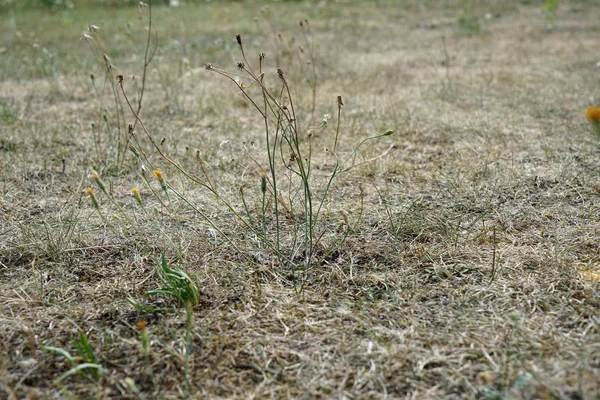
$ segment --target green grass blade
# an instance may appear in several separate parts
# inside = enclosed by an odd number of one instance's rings
[[[41,348],[42,350],[50,352],[54,352],[66,358],[68,362],[71,366],[75,366],[77,364],[73,357],[70,354],[70,353],[65,350],[64,349],[50,346],[46,346],[42,345]]]
[[[100,375],[104,374],[104,369],[98,364],[89,363],[85,363],[76,366],[68,371],[56,380],[55,383],[60,383],[74,374],[88,370],[94,371],[94,375]]]

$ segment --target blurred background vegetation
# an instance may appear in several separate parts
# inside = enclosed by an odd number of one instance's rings
[[[116,8],[137,6],[141,0],[0,0],[0,9],[26,10],[31,9],[42,9],[53,10],[72,9],[78,7],[112,7]],[[204,3],[209,2],[209,0],[179,0],[178,3]],[[170,0],[153,0],[153,5],[169,5]],[[298,2],[303,0],[279,0],[282,1],[294,1]],[[245,0],[229,0],[240,2]]]

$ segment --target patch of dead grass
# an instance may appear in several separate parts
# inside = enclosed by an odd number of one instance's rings
[[[458,10],[454,7],[383,4],[377,6],[321,4],[270,4],[272,25],[255,25],[251,18],[262,15],[256,4],[210,5],[176,11],[158,8],[155,12],[163,50],[160,69],[179,72],[182,37],[188,41],[188,70],[177,75],[180,109],[163,90],[157,73],[151,73],[142,117],[150,130],[166,138],[165,148],[188,168],[198,168],[195,149],[219,183],[234,198],[240,185],[252,182],[249,156],[259,157],[263,133],[254,116],[232,89],[201,69],[206,60],[229,67],[236,59],[227,42],[240,30],[256,50],[274,50],[269,35],[294,32],[296,21],[308,17],[313,25],[319,63],[318,114],[332,113],[338,93],[344,97],[341,152],[349,152],[349,143],[393,126],[397,134],[361,153],[356,163],[377,158],[345,173],[333,188],[335,195],[326,205],[324,245],[336,244],[347,231],[348,237],[334,252],[322,251],[302,294],[296,291],[291,274],[272,265],[270,258],[206,195],[162,164],[167,179],[196,201],[253,255],[249,262],[188,213],[181,228],[169,217],[142,214],[129,197],[131,187],[139,187],[150,208],[157,204],[143,186],[134,162],[128,159],[122,175],[105,179],[138,228],[115,219],[108,225],[97,217],[85,194],[90,166],[96,163],[89,123],[98,119],[98,103],[85,79],[95,68],[82,49],[68,45],[71,56],[55,64],[58,81],[40,76],[29,66],[15,70],[16,60],[32,56],[24,50],[4,59],[0,98],[8,98],[19,119],[0,126],[0,138],[15,144],[0,154],[0,394],[14,398],[113,397],[136,398],[123,381],[130,377],[147,397],[195,398],[596,398],[600,390],[600,333],[598,281],[598,146],[582,112],[598,96],[597,9],[582,1],[565,6],[553,32],[544,32],[541,11],[531,6],[480,3],[475,14],[492,13],[479,34],[464,35],[457,27]],[[180,264],[199,279],[202,304],[194,311],[188,388],[185,383],[185,312],[140,312],[127,303],[127,296],[149,302],[146,292],[158,286],[153,270],[166,238],[155,229],[157,220],[185,255]],[[85,332],[107,374],[94,384],[75,377],[59,388],[52,382],[68,369],[65,359],[39,350],[42,344],[73,350],[78,332]],[[123,50],[112,58],[122,73],[135,74],[140,60],[135,35],[119,43],[114,36],[135,14],[125,9],[106,35]],[[9,36],[0,48],[36,41],[61,56],[67,49],[56,32],[43,39]],[[150,339],[150,375],[136,322],[146,320]],[[101,27],[104,16],[81,10],[65,15],[87,25],[92,16]],[[206,12],[215,19],[199,25],[188,18]],[[3,21],[10,29],[12,19],[35,30],[20,13]],[[302,68],[293,69],[290,78],[302,87]],[[101,197],[102,210],[111,218],[117,211]],[[325,156],[318,155],[322,175],[331,169]],[[315,139],[323,147],[329,143],[328,130]],[[168,299],[158,299],[155,306],[173,307]],[[308,107],[310,98],[299,93],[300,103]],[[25,15],[32,20],[45,18],[32,12]],[[341,210],[353,228],[348,232]],[[273,18],[283,11],[290,19]]]

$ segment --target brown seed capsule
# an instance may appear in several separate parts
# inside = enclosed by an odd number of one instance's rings
[[[342,102],[342,98],[339,94],[337,97],[337,101],[338,107],[340,107],[344,105],[343,100]]]
[[[241,34],[240,36],[240,34],[236,34],[236,40],[239,45],[242,46]]]
[[[103,58],[104,62],[107,69],[107,70],[111,71],[112,69],[112,65],[110,61],[110,58],[105,54],[104,53]]]

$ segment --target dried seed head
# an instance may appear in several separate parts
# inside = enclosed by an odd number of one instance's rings
[[[132,124],[129,124],[128,127],[128,132],[129,134],[133,134],[134,132],[134,128]]]
[[[245,69],[245,64],[242,62],[238,62],[236,65],[238,70],[242,71],[243,70]]]
[[[107,68],[110,68],[111,66],[110,62],[110,58],[105,54],[103,55],[103,59]]]
[[[118,74],[117,76],[117,80],[119,84],[122,84],[124,78],[122,74]]]
[[[196,149],[196,158],[198,158],[199,160],[200,156],[200,150],[198,149]]]
[[[284,80],[284,76],[283,72],[281,68],[278,68],[277,71],[277,73],[280,78],[280,79]]]
[[[263,172],[261,172],[261,191],[264,195],[266,193],[267,189],[267,183],[266,174]]]
[[[287,110],[287,106],[289,105],[289,100],[287,98],[283,98],[281,102],[281,107],[283,110]]]
[[[340,107],[344,105],[344,104],[342,100],[342,98],[339,94],[337,97],[337,102],[338,108],[342,108]]]
[[[205,64],[205,68],[208,70],[212,70],[213,68],[213,67],[212,63],[208,62],[206,63]]]
[[[129,145],[129,148],[132,153],[137,157],[135,158],[139,158],[140,157],[140,153],[139,152],[133,145]]]
[[[260,52],[262,53],[259,53],[259,61],[263,62],[261,61],[263,61],[265,57],[265,53],[264,52]]]
[[[161,147],[165,142],[166,140],[166,137],[163,137],[160,142]]]
[[[90,24],[88,27],[88,31],[96,33],[94,32],[96,32],[100,29],[99,27],[93,24]]]
[[[348,226],[349,226],[349,222],[347,213],[344,210],[340,210],[340,213],[344,222],[345,225]]]
[[[241,35],[240,34],[236,34],[236,40],[238,44],[238,45],[242,46],[242,45]]]

